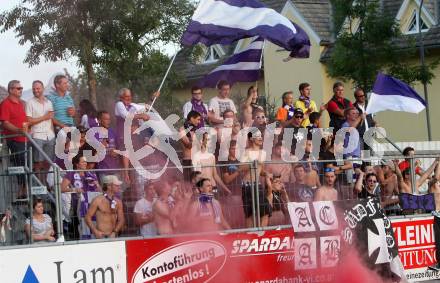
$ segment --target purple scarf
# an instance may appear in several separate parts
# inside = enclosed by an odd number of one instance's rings
[[[310,107],[310,103],[311,103],[310,97],[306,97],[302,95],[299,98],[299,100],[304,102],[305,106],[305,108],[309,109],[308,108]]]
[[[294,114],[294,110],[295,110],[294,106],[285,104],[283,102],[283,109],[284,107],[287,111],[287,120],[289,120],[293,118]]]
[[[208,204],[211,204],[212,207],[214,212],[215,219],[215,223],[219,223],[221,222],[221,218],[220,213],[221,215],[221,209],[218,204],[219,203],[213,202],[213,195],[209,195],[207,194],[201,193],[199,197],[199,208],[200,216],[211,216],[211,213],[208,207]]]
[[[192,106],[192,110],[193,110],[201,114],[202,116],[201,122],[197,128],[199,128],[204,127],[204,123],[207,118],[207,110],[204,105],[203,102],[203,101],[192,98],[191,101]]]

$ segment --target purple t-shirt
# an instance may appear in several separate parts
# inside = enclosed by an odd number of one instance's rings
[[[117,149],[117,136],[115,132],[110,128],[108,130],[108,137],[105,139],[99,137],[98,133],[95,134],[96,139],[103,144],[106,139],[107,144],[105,158],[97,164],[97,169],[115,169],[120,167],[119,164],[119,156],[112,157],[110,153],[111,150],[113,150]]]
[[[84,217],[86,215],[88,208],[88,196],[87,192],[96,192],[98,188],[97,187],[96,183],[95,183],[98,179],[96,174],[92,172],[86,172],[81,176],[79,172],[69,172],[63,177],[70,181],[72,187],[83,190],[82,197],[78,194],[72,194],[72,207],[77,207],[78,203],[78,200],[80,200],[79,215],[80,217]]]

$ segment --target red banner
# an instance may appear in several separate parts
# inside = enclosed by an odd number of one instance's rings
[[[433,225],[433,217],[428,217],[426,218],[402,219],[396,219],[392,221],[392,225],[399,251],[399,255],[406,271],[407,270],[421,268],[425,268],[436,263],[435,254],[435,245]]]
[[[194,237],[181,237],[126,241],[128,282],[133,283],[145,282],[170,283],[199,282],[255,282],[264,283],[305,282],[330,282],[332,278],[331,268],[326,268],[321,272],[317,273],[315,269],[312,273],[294,271],[294,262],[293,231],[290,229],[280,230],[264,231],[252,233],[236,233],[224,235],[213,235]]]

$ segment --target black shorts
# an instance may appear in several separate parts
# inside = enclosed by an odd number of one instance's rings
[[[246,218],[251,217],[253,214],[252,203],[252,194],[253,184],[248,182],[242,185],[242,193],[243,207]],[[258,200],[260,213],[260,217],[267,215],[271,216],[272,214],[272,208],[266,196],[266,193],[262,186],[258,186]],[[257,203],[256,195],[256,191],[254,194],[255,199],[255,203]]]

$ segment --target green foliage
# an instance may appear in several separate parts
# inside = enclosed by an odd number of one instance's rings
[[[433,77],[432,71],[435,66],[431,64],[425,69],[407,64],[409,58],[415,56],[414,43],[402,35],[398,25],[393,16],[388,14],[381,10],[379,0],[363,0],[354,2],[341,0],[332,0],[335,10],[335,24],[341,26],[331,57],[328,63],[328,72],[330,76],[352,81],[358,86],[370,90],[379,71],[386,71],[392,75],[401,78],[410,84],[419,81],[429,82]],[[411,46],[403,50],[402,46]]]
[[[19,39],[20,44],[31,44],[24,61],[32,66],[39,64],[41,58],[51,61],[56,61],[73,57],[78,59],[78,65],[83,66],[92,100],[92,93],[96,94],[97,78],[103,80],[107,79],[129,87],[140,89],[151,83],[156,83],[166,70],[169,59],[164,53],[163,46],[177,43],[194,9],[192,2],[188,0],[29,0],[22,0],[19,5],[0,14],[0,32],[13,29]]]

